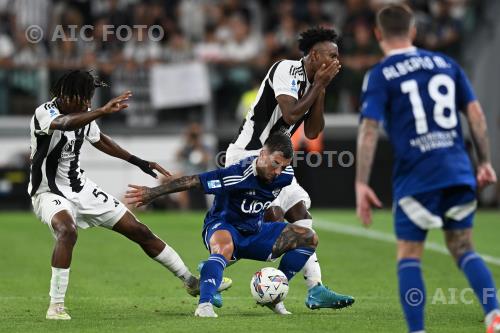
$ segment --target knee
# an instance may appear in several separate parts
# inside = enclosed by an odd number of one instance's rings
[[[473,246],[471,241],[467,239],[460,242],[459,242],[452,240],[447,242],[447,246],[450,253],[456,262],[458,262],[463,255],[468,252],[473,251]]]
[[[297,221],[308,219],[312,219],[312,217],[308,210],[305,202],[301,201],[291,208],[285,213],[285,218],[288,222],[293,223]]]
[[[57,240],[59,242],[61,242],[72,245],[76,244],[77,238],[77,230],[76,226],[72,223],[66,223],[62,225],[61,225],[56,232]]]
[[[315,231],[311,229],[307,228],[303,228],[307,230],[302,234],[303,242],[303,244],[308,247],[310,247],[316,249],[319,243],[319,238]]]
[[[319,243],[319,238],[316,232],[315,232],[311,229],[312,234],[311,245],[312,248],[316,249]]]
[[[282,209],[278,206],[270,206],[265,212],[264,217],[264,221],[269,222],[277,222],[284,221],[284,213]]]
[[[234,249],[232,243],[228,243],[230,244],[219,244],[212,246],[211,247],[211,253],[214,254],[218,254],[224,256],[224,258],[228,261],[230,261],[232,257]]]
[[[445,238],[447,247],[450,253],[454,258],[457,263],[463,255],[468,252],[473,251],[472,234],[470,229],[465,229],[463,230],[447,230],[445,233]]]
[[[398,241],[397,258],[399,260],[412,258],[419,259],[422,257],[423,250],[424,246],[423,242],[409,241]]]

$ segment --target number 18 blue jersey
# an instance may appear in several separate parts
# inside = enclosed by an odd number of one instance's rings
[[[451,59],[441,54],[411,47],[391,53],[368,73],[363,84],[361,117],[382,121],[394,151],[393,182],[394,197],[396,201],[405,196],[457,185],[465,185],[476,186],[475,179],[470,161],[465,149],[458,111],[465,111],[468,104],[476,99],[469,81],[460,67]]]

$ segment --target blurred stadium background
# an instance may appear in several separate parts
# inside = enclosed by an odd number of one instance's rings
[[[215,167],[217,153],[224,150],[235,135],[263,77],[271,64],[281,58],[300,58],[296,44],[298,32],[314,25],[333,27],[339,31],[342,70],[328,88],[326,104],[326,130],[318,142],[305,141],[300,130],[294,139],[297,150],[347,152],[354,153],[360,89],[364,73],[382,57],[373,34],[374,12],[388,0],[286,0],[282,1],[194,0],[73,0],[0,0],[0,209],[29,209],[30,202],[25,190],[29,175],[29,120],[38,105],[48,100],[51,83],[64,71],[76,68],[93,69],[111,88],[97,90],[93,107],[100,106],[113,96],[129,88],[134,94],[128,110],[99,120],[101,129],[129,150],[143,158],[156,161],[175,173],[192,173]],[[466,68],[488,117],[494,167],[500,171],[500,125],[499,106],[500,66],[496,57],[500,50],[499,1],[461,0],[407,1],[417,12],[419,33],[416,42],[418,46],[441,51],[454,57]],[[335,157],[331,166],[325,158],[316,168],[307,168],[302,160],[297,163],[298,178],[311,195],[314,208],[354,207],[354,166],[347,167]],[[108,191],[121,198],[129,182],[153,185],[156,181],[124,162],[109,158],[87,145],[82,152],[82,166],[90,177]],[[390,207],[391,152],[386,140],[379,145],[372,181],[386,205]],[[173,196],[155,203],[154,208],[203,209],[208,204],[198,192],[183,196]],[[481,193],[482,206],[498,206],[500,202],[499,186]]]

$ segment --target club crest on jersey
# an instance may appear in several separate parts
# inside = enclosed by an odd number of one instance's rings
[[[63,150],[65,152],[72,152],[74,149],[75,144],[75,140],[74,139],[69,141],[68,141],[64,147]]]
[[[49,113],[51,117],[55,117],[57,115],[57,111],[55,109],[51,109],[50,108]]]
[[[257,200],[252,201],[251,203],[247,204],[246,199],[244,199],[241,205],[241,209],[243,213],[250,214],[255,214],[260,212],[265,209],[266,209],[271,205],[271,201],[266,201],[268,202],[263,203]]]
[[[274,190],[273,189],[272,193],[274,197],[277,197],[281,191],[281,188],[278,188]]]

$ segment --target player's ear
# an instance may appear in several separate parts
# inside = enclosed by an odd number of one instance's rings
[[[378,42],[379,40],[379,42],[383,39],[382,34],[379,28],[377,27],[375,27],[374,30],[374,34]]]
[[[416,37],[417,33],[416,27],[414,24],[410,29],[409,36],[411,41],[414,41]]]

